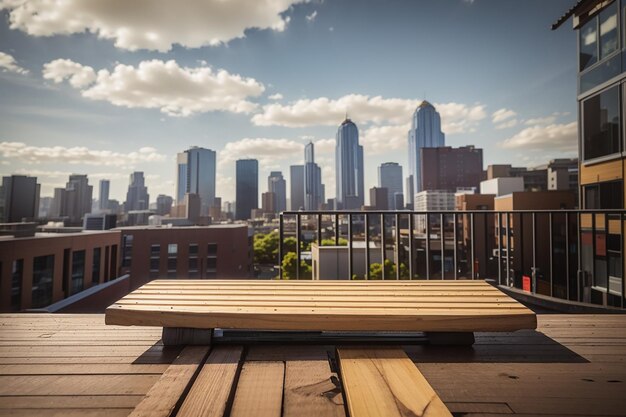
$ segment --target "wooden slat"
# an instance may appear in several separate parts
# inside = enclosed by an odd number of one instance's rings
[[[243,348],[235,346],[225,346],[213,349],[203,366],[200,372],[177,414],[177,417],[194,416],[192,417],[207,416],[223,417],[225,411],[232,392],[234,383],[239,369],[239,365],[242,358]]]
[[[132,417],[169,417],[184,392],[188,389],[209,351],[209,347],[203,346],[186,346],[177,358],[167,370],[162,374],[160,378],[152,387],[130,415]]]
[[[317,417],[321,416],[336,417],[345,417],[343,398],[337,376],[331,371],[327,360],[292,360],[286,362],[283,417]]]
[[[281,417],[281,413],[283,393],[284,373],[285,371],[283,362],[273,362],[247,362],[243,365],[236,389],[233,405],[230,413],[230,417]]]
[[[341,373],[341,378],[347,402],[350,417],[379,416],[395,417],[422,416],[434,417],[439,416],[453,417],[447,408],[433,389],[413,363],[401,349],[372,348],[368,349],[350,348],[339,348],[337,351]]]

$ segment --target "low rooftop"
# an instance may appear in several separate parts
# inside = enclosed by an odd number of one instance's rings
[[[626,406],[626,315],[538,315],[538,331],[520,331],[512,333],[476,333],[476,343],[471,347],[447,347],[422,345],[419,334],[372,334],[350,339],[341,334],[324,334],[300,333],[294,336],[266,338],[260,333],[226,332],[214,339],[213,349],[237,350],[244,346],[243,367],[268,365],[268,369],[281,368],[284,372],[264,374],[263,386],[265,391],[279,390],[282,394],[282,404],[276,415],[289,416],[345,416],[341,383],[337,374],[335,351],[337,346],[349,343],[401,345],[453,414],[458,416],[533,415],[592,416],[623,415]],[[128,416],[155,385],[181,352],[181,347],[164,347],[161,342],[161,328],[105,326],[104,315],[0,314],[0,415],[31,416]],[[224,388],[235,393],[229,397],[250,401],[265,394],[245,389],[245,377]],[[232,405],[226,404],[226,415]]]

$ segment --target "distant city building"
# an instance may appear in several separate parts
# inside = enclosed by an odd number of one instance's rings
[[[50,210],[53,202],[53,197],[40,197],[39,204],[38,217],[44,219],[49,217]]]
[[[405,209],[404,198],[404,194],[400,192],[396,192],[393,197],[395,210],[403,210]]]
[[[212,220],[221,220],[222,218],[222,201],[221,197],[215,197],[214,202],[212,206],[209,210],[209,216],[210,216]]]
[[[388,201],[388,189],[384,187],[374,187],[369,190],[370,198],[370,205],[367,209],[376,210],[389,210]]]
[[[98,207],[100,211],[108,210],[109,208],[110,181],[106,179],[102,179],[99,183],[99,202]]]
[[[304,165],[291,165],[290,168],[290,210],[296,211],[302,209],[304,209],[305,205],[304,176]]]
[[[54,199],[52,204],[50,217],[65,218],[70,224],[82,224],[82,220],[86,214],[91,212],[92,204],[92,200],[93,186],[89,185],[87,175],[82,175],[74,174],[70,176],[65,188],[58,188],[54,190]]]
[[[396,205],[396,199],[395,195],[398,193],[402,195],[403,191],[402,176],[402,168],[398,163],[392,162],[388,162],[380,165],[378,169],[378,187],[386,188],[388,193],[388,210],[400,210],[404,209],[403,203],[400,207]]]
[[[520,177],[499,177],[480,182],[480,194],[492,194],[496,196],[500,196],[510,194],[514,192],[519,192],[524,191],[524,180]]]
[[[320,167],[315,163],[314,154],[314,144],[310,141],[305,147],[304,180],[304,189],[305,197],[304,206],[305,210],[319,210],[320,206],[324,201],[324,194]]]
[[[444,190],[425,190],[415,194],[414,210],[419,211],[436,211],[455,210],[455,192]]]
[[[406,208],[410,210],[413,209],[414,197],[414,179],[413,175],[409,175],[406,179],[406,200],[405,198],[406,204]]]
[[[343,210],[358,209],[364,205],[364,171],[363,148],[359,143],[359,135],[357,126],[350,119],[346,118],[339,127],[336,136],[335,160],[336,176],[336,188],[335,209]]]
[[[86,214],[84,218],[83,227],[84,230],[108,230],[112,229],[116,227],[117,219],[117,215],[113,214],[99,213],[97,214]]]
[[[207,216],[210,208],[213,206],[216,193],[216,152],[209,149],[197,147],[193,147],[186,151],[187,157],[186,171],[187,175],[186,188],[186,192],[199,195],[201,202],[201,216]]]
[[[275,213],[276,211],[276,194],[272,192],[264,192],[266,193],[262,193],[262,211],[265,213]]]
[[[114,279],[118,276],[120,231],[105,231],[107,232],[49,233],[39,233],[29,237],[0,239],[0,286],[3,290],[0,296],[0,312],[16,312],[28,309],[43,308],[91,287]]]
[[[253,275],[252,264],[253,248],[247,225],[240,224],[186,227],[153,227],[149,226],[121,228],[122,237],[121,274],[130,274],[132,288],[136,288],[155,278],[198,278],[202,279],[219,278],[249,278]]]
[[[184,217],[188,220],[193,224],[198,224],[200,219],[201,211],[201,202],[200,198],[197,194],[191,193],[186,193],[184,200],[184,211],[185,209]]]
[[[280,212],[285,211],[287,207],[286,200],[286,182],[281,171],[271,171],[268,179],[268,192],[274,193],[275,197],[275,211]]]
[[[551,160],[546,164],[530,168],[522,167],[514,167],[510,165],[490,165],[487,169],[487,179],[507,177],[518,177],[523,178],[525,191],[569,190],[573,190],[577,195],[578,183],[578,160],[575,158],[561,158]]]
[[[161,194],[157,196],[156,203],[156,214],[162,216],[170,214],[173,204],[173,197]]]
[[[408,133],[409,173],[413,178],[413,191],[416,192],[422,191],[422,180],[421,176],[422,170],[422,162],[420,150],[424,148],[445,146],[445,136],[441,129],[441,121],[439,113],[436,110],[428,101],[423,101],[415,111],[413,115],[411,128]]]
[[[40,186],[37,182],[37,178],[19,175],[3,176],[0,191],[0,223],[11,223],[22,222],[23,219],[32,220],[38,216],[39,208]]]
[[[259,207],[258,200],[258,161],[255,159],[244,159],[236,161],[236,212],[235,219],[240,220],[246,220],[251,218],[252,209],[256,209]]]
[[[185,195],[188,191],[187,184],[187,171],[188,155],[185,151],[177,154],[176,189],[176,201],[177,205],[181,205],[184,201]]]
[[[483,150],[472,146],[458,147],[460,148],[444,147],[435,147],[423,148],[420,150],[421,156],[421,190],[443,190],[454,191],[459,188],[474,187],[478,188],[483,176]]]
[[[148,210],[149,206],[149,196],[147,187],[145,185],[144,172],[133,172],[130,176],[130,181],[126,197],[125,208],[126,212],[142,210]]]

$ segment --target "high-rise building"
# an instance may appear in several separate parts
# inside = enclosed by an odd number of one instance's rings
[[[23,218],[31,220],[38,217],[40,186],[37,182],[37,178],[19,175],[6,176],[2,178],[2,185],[0,188],[0,222],[9,223],[22,222]]]
[[[406,203],[406,208],[410,210],[413,209],[415,189],[414,186],[414,179],[413,175],[409,175],[406,179],[406,198],[405,205]]]
[[[176,194],[176,201],[177,205],[181,205],[184,201],[187,190],[187,169],[188,155],[185,151],[177,154],[177,171]]]
[[[110,181],[106,179],[102,179],[99,183],[99,210],[105,210],[109,209],[109,199],[110,185]]]
[[[305,179],[304,187],[305,199],[304,204],[305,210],[319,210],[321,204],[324,202],[323,187],[321,179],[321,168],[315,163],[314,154],[314,144],[310,141],[305,147],[304,181]]]
[[[50,212],[51,217],[65,218],[69,223],[82,223],[84,215],[91,212],[92,200],[93,186],[89,185],[87,175],[71,174],[65,188],[56,188],[54,191],[54,198]]]
[[[335,162],[336,168],[336,188],[335,209],[343,210],[358,209],[364,205],[364,175],[363,148],[359,143],[359,139],[358,128],[350,119],[346,118],[339,127],[336,136]]]
[[[161,194],[156,198],[156,215],[166,215],[170,214],[172,208],[173,202],[173,197]]]
[[[383,187],[374,187],[370,189],[370,208],[376,210],[389,210],[388,201],[388,196],[389,190]]]
[[[144,172],[133,172],[130,176],[130,180],[125,205],[125,212],[141,210],[148,210],[149,206],[149,196],[147,188],[145,184]]]
[[[186,184],[187,188],[186,192],[196,194],[200,197],[201,203],[201,216],[207,216],[210,208],[213,205],[216,193],[216,152],[209,149],[197,147],[193,147],[184,152],[187,154],[187,162],[186,166],[187,178]]]
[[[271,171],[268,180],[268,192],[274,193],[275,197],[274,207],[276,212],[281,212],[286,210],[286,182],[281,171]]]
[[[277,211],[276,208],[276,195],[274,192],[268,191],[269,192],[262,193],[262,209],[264,213],[274,213]]]
[[[409,170],[409,174],[413,176],[413,186],[414,194],[422,190],[421,168],[422,162],[420,149],[432,147],[441,147],[445,146],[445,136],[441,129],[441,123],[440,116],[433,105],[427,101],[423,101],[414,112],[412,119],[412,124],[408,134]]]
[[[290,168],[290,209],[294,211],[298,210],[303,209],[305,205],[304,178],[304,165],[291,165]]]
[[[404,207],[396,205],[396,199],[395,194],[399,193],[402,194],[402,168],[398,163],[392,162],[388,162],[380,165],[378,169],[378,187],[387,189],[388,197],[388,210],[402,210]]]
[[[454,191],[460,188],[466,188],[473,187],[478,188],[483,176],[483,150],[472,146],[458,147],[460,148],[444,147],[439,147],[423,148],[420,150],[421,156],[421,179],[422,183],[420,188],[423,190],[443,190]]]
[[[252,210],[258,208],[258,160],[254,159],[244,159],[236,161],[236,212],[235,219],[240,220],[246,220],[250,218]]]

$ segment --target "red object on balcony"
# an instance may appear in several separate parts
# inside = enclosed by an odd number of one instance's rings
[[[522,279],[522,289],[527,292],[531,292],[531,278],[528,276],[523,276]]]

